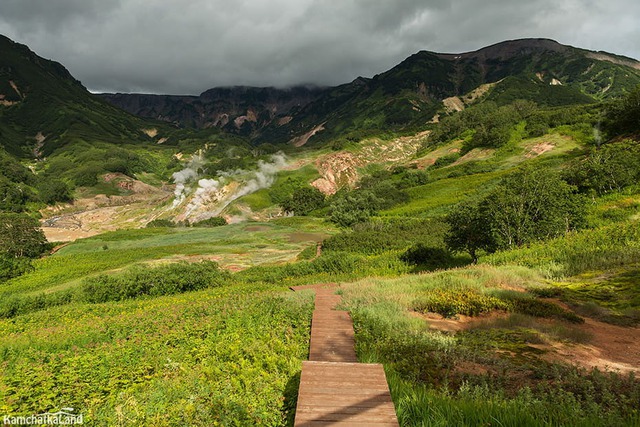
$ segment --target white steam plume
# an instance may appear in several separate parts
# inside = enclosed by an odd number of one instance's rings
[[[175,199],[174,200],[172,206],[174,208],[181,204],[185,198],[185,194],[186,184],[198,178],[199,171],[202,169],[205,160],[203,154],[199,152],[193,155],[191,159],[183,170],[174,173],[172,177],[176,185],[174,192]]]
[[[278,153],[271,156],[270,162],[259,160],[257,165],[258,169],[254,171],[239,170],[220,172],[216,180],[200,180],[198,188],[193,199],[188,205],[186,215],[187,216],[206,203],[213,200],[213,193],[217,192],[229,181],[242,181],[246,180],[245,184],[239,187],[235,192],[224,197],[220,204],[212,211],[207,212],[207,216],[215,216],[219,214],[231,203],[241,197],[255,192],[261,189],[270,187],[275,181],[276,174],[287,164],[287,157],[282,153]]]
[[[195,192],[193,199],[189,203],[186,208],[185,217],[187,217],[195,210],[204,204],[211,201],[213,193],[218,192],[222,183],[222,180],[208,179],[200,179],[198,182],[198,187]]]

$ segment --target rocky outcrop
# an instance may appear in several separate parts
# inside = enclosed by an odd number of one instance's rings
[[[143,94],[100,94],[99,96],[110,103],[134,115],[170,122],[183,126],[201,128],[218,127],[237,134],[251,135],[273,122],[277,124],[285,123],[289,116],[315,100],[325,92],[324,88],[308,86],[299,86],[288,88],[234,86],[209,89],[198,96],[157,95]]]

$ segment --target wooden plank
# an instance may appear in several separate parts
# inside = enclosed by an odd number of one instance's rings
[[[373,372],[384,373],[384,369],[381,370],[381,365],[377,363],[342,363],[338,365],[331,363],[314,362],[304,361],[302,363],[303,367],[306,367],[306,371],[311,372],[315,370],[319,372],[323,372],[327,373],[336,372],[340,373],[345,372],[351,372],[355,371],[362,372]]]
[[[343,425],[347,426],[398,426],[395,410],[390,394],[382,365],[376,364],[344,363],[336,363],[304,361],[303,365],[295,421],[295,426]]]
[[[321,353],[319,354],[314,354],[310,355],[309,360],[314,361],[328,361],[336,363],[345,362],[343,361],[349,362],[353,362],[357,361],[357,357],[346,354],[330,353]]]
[[[352,421],[329,421],[315,420],[313,421],[302,421],[298,424],[295,424],[295,426],[300,427],[325,427],[329,426],[334,427],[398,427],[398,422],[374,422],[368,421],[364,422]]]
[[[349,372],[333,373],[311,371],[308,368],[305,372],[305,378],[310,381],[320,380],[324,378],[328,381],[338,380],[342,379],[347,382],[351,381],[355,379],[361,379],[369,381],[379,381],[383,382],[387,380],[382,373],[371,373]]]
[[[303,362],[294,426],[298,427],[335,426],[369,427],[398,426],[397,418],[382,365],[357,363],[357,357],[355,351],[355,336],[352,319],[348,312],[333,309],[341,302],[341,296],[335,293],[335,286],[313,286],[316,292],[315,309],[312,319],[309,361]],[[310,289],[308,287],[293,287],[294,290]]]
[[[333,407],[337,406],[342,407],[360,407],[364,408],[369,407],[378,407],[384,404],[393,404],[390,396],[386,397],[384,396],[372,397],[363,400],[361,396],[341,395],[334,395],[330,396],[323,394],[305,393],[305,396],[300,396],[298,405],[301,407],[305,406],[324,407]]]
[[[292,286],[288,289],[290,289],[294,291],[309,290],[328,289],[333,289],[337,288],[337,284],[335,283],[320,283],[322,284],[302,285],[296,286]]]
[[[299,422],[312,421],[317,421],[348,422],[392,422],[396,420],[396,417],[394,413],[390,414],[380,414],[364,411],[365,412],[347,413],[338,412],[329,414],[323,413],[303,413],[298,419]]]

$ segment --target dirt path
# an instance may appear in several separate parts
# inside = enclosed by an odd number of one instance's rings
[[[592,338],[589,344],[573,344],[557,343],[549,346],[550,351],[545,358],[551,361],[560,361],[577,364],[587,368],[618,370],[624,373],[633,372],[640,372],[640,328],[634,327],[623,327],[609,324],[590,319],[585,319],[585,323],[576,327],[590,334]]]

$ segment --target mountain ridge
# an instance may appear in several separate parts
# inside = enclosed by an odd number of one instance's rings
[[[352,82],[319,90],[314,98],[309,97],[300,101],[292,111],[262,109],[247,104],[243,110],[209,107],[209,117],[197,118],[190,116],[183,118],[161,108],[166,99],[159,95],[153,99],[161,101],[153,107],[154,115],[149,114],[146,110],[133,108],[136,98],[147,96],[136,94],[101,94],[103,98],[136,115],[176,122],[186,126],[202,122],[251,137],[256,142],[280,143],[295,140],[321,126],[325,129],[312,138],[320,141],[344,135],[352,139],[371,132],[394,128],[415,129],[426,124],[438,111],[443,109],[442,101],[453,96],[462,96],[485,84],[496,83],[495,94],[487,96],[500,103],[508,102],[515,93],[521,92],[523,98],[549,106],[594,102],[621,96],[640,83],[640,61],[606,52],[597,52],[561,44],[554,40],[543,38],[530,38],[503,41],[474,51],[459,53],[440,53],[423,50],[411,55],[392,68],[370,78],[357,76]],[[218,107],[229,102],[223,97],[224,88],[213,88],[202,93],[218,93]],[[241,126],[229,126],[237,119],[241,122]],[[188,108],[178,108],[182,114],[188,113]],[[221,122],[219,118],[227,115],[229,121]],[[246,129],[241,129],[248,122],[253,124]],[[257,92],[267,88],[250,88]],[[204,104],[213,102],[205,99]]]
[[[148,126],[138,117],[131,115],[93,95],[60,63],[40,57],[25,45],[15,42],[4,36],[0,36],[0,100],[6,101],[0,104],[0,146],[17,157],[31,157],[36,152],[41,152],[45,156],[49,155],[59,148],[73,141],[88,139],[116,143],[122,143],[128,141],[151,141],[141,129]]]
[[[92,94],[59,63],[41,58],[26,46],[2,37],[0,41],[0,130],[4,148],[17,156],[29,156],[36,148],[46,155],[75,139],[92,139],[119,144],[125,142],[158,142],[144,131],[150,127],[160,127],[165,122],[187,128],[220,130],[249,139],[255,144],[321,144],[338,140],[356,140],[393,131],[405,134],[425,129],[437,114],[449,113],[443,101],[452,97],[461,97],[490,82],[492,88],[474,102],[490,100],[504,106],[516,99],[526,99],[548,107],[596,102],[622,96],[640,83],[640,62],[605,52],[596,52],[564,45],[549,39],[522,39],[505,41],[470,52],[458,54],[419,51],[388,70],[371,77],[357,77],[349,83],[331,87],[299,86],[288,88],[237,86],[212,88],[195,96],[134,94]]]

